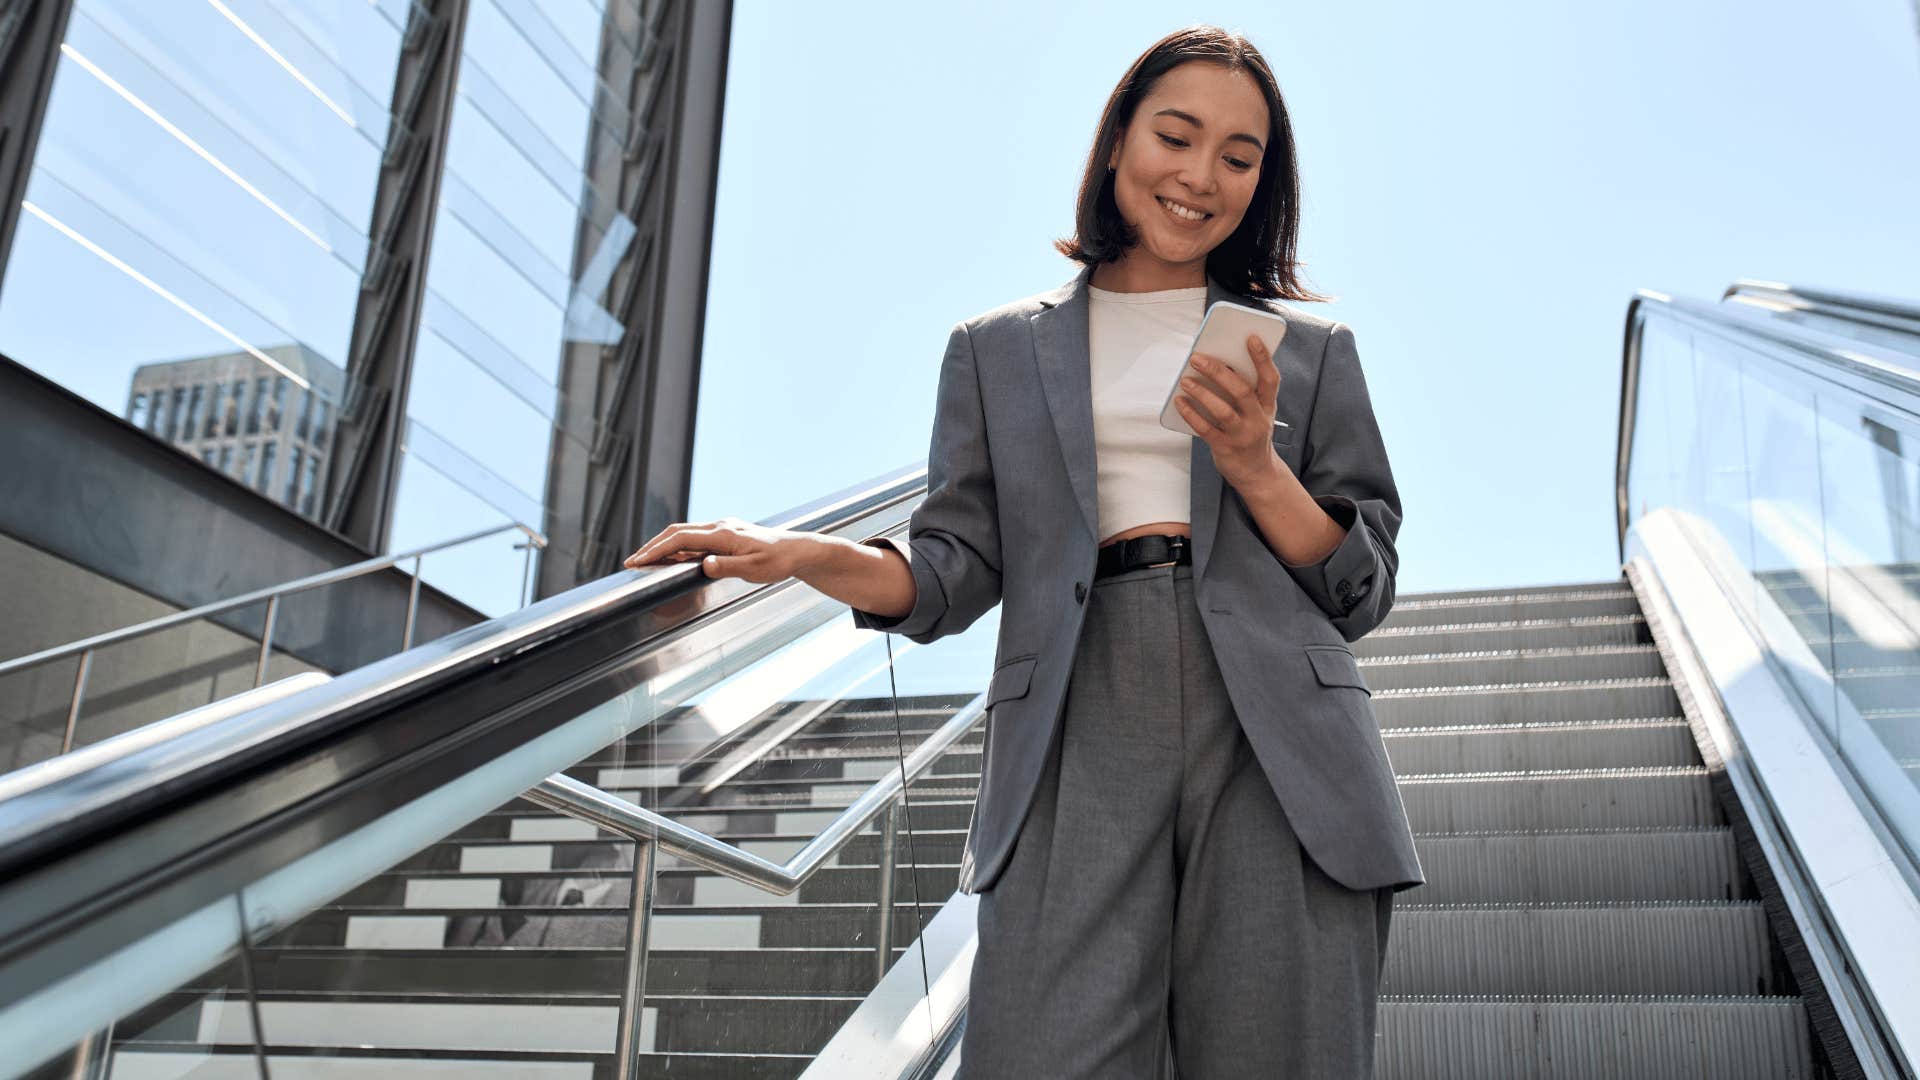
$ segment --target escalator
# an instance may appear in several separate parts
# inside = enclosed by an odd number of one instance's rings
[[[0,778],[0,1077],[894,1077],[951,1075],[958,1064],[974,898],[954,892],[981,766],[997,614],[928,647],[854,628],[841,606],[797,582],[711,581],[693,567],[599,581],[338,677],[270,687]],[[1911,872],[1919,613],[1912,507],[1919,419],[1920,320],[1894,302],[1744,283],[1717,306],[1642,294],[1628,311],[1618,502],[1623,578],[1542,588],[1401,594],[1384,624],[1354,644],[1429,880],[1398,897],[1380,1003],[1378,1077],[1912,1077],[1916,1030],[1908,959],[1920,936]],[[763,522],[854,539],[908,529],[926,474],[910,468]],[[1802,405],[1827,462],[1859,452],[1874,468],[1783,475],[1768,455],[1786,425]],[[1740,404],[1729,421],[1717,364],[1731,364]]]

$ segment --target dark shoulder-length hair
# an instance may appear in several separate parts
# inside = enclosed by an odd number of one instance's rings
[[[1254,195],[1238,228],[1207,255],[1207,272],[1227,288],[1249,297],[1321,302],[1329,299],[1302,286],[1296,252],[1299,217],[1299,181],[1294,140],[1285,104],[1272,71],[1260,52],[1245,37],[1212,25],[1194,25],[1173,32],[1143,52],[1113,89],[1104,110],[1079,190],[1074,237],[1054,240],[1055,249],[1086,266],[1116,261],[1139,241],[1138,233],[1121,216],[1114,195],[1113,174],[1105,168],[1120,134],[1159,78],[1174,67],[1190,61],[1204,61],[1247,72],[1259,86],[1268,106],[1270,129]]]

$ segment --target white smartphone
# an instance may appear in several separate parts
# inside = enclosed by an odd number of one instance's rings
[[[1190,373],[1208,388],[1227,396],[1219,385],[1192,368],[1192,354],[1198,352],[1223,362],[1250,385],[1257,382],[1253,359],[1246,344],[1248,336],[1258,336],[1272,355],[1277,355],[1287,324],[1283,318],[1270,312],[1222,300],[1214,303],[1206,313],[1188,355],[1168,392],[1158,420],[1162,427],[1194,437],[1199,437],[1176,408],[1175,398],[1180,393],[1180,380]]]

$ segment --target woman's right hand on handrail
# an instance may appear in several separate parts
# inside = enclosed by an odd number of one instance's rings
[[[886,617],[897,617],[911,611],[918,592],[911,570],[900,556],[885,548],[810,532],[771,528],[730,516],[706,523],[671,523],[624,560],[626,569],[641,569],[701,560],[703,572],[710,578],[737,577],[756,583],[773,583],[792,577],[851,607]]]

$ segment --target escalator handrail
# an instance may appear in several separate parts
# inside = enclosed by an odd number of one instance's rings
[[[41,775],[17,776],[0,808],[0,881],[51,852],[67,853],[78,843],[162,805],[194,798],[269,761],[327,739],[374,713],[427,694],[464,676],[617,614],[648,610],[711,583],[697,562],[646,571],[625,570],[339,676],[319,686],[238,713],[174,739],[163,740],[82,770],[47,770]],[[759,522],[768,527],[832,533],[907,501],[924,491],[927,468],[920,462]],[[755,587],[737,602],[785,584],[778,582]],[[886,533],[900,523],[889,520],[873,531]]]
[[[1911,328],[1920,329],[1920,302],[1885,295],[1742,278],[1735,281],[1723,291],[1722,300],[1750,298],[1765,302],[1782,303],[1795,307],[1844,318],[1859,318],[1862,314],[1900,320]]]
[[[1761,354],[1778,361],[1782,349],[1817,369],[1823,366],[1875,385],[1887,395],[1882,399],[1913,412],[1920,412],[1920,351],[1909,353],[1816,330],[1800,324],[1780,321],[1737,305],[1713,304],[1640,288],[1627,305],[1624,328],[1614,491],[1618,558],[1624,564],[1627,531],[1630,523],[1627,487],[1634,433],[1642,324],[1653,311],[1761,348]],[[1911,307],[1900,302],[1852,295],[1853,307],[1870,302]],[[1841,305],[1827,311],[1842,318],[1850,317]],[[1725,295],[1733,295],[1741,283],[1736,283]],[[1829,292],[1834,298],[1849,295]]]

